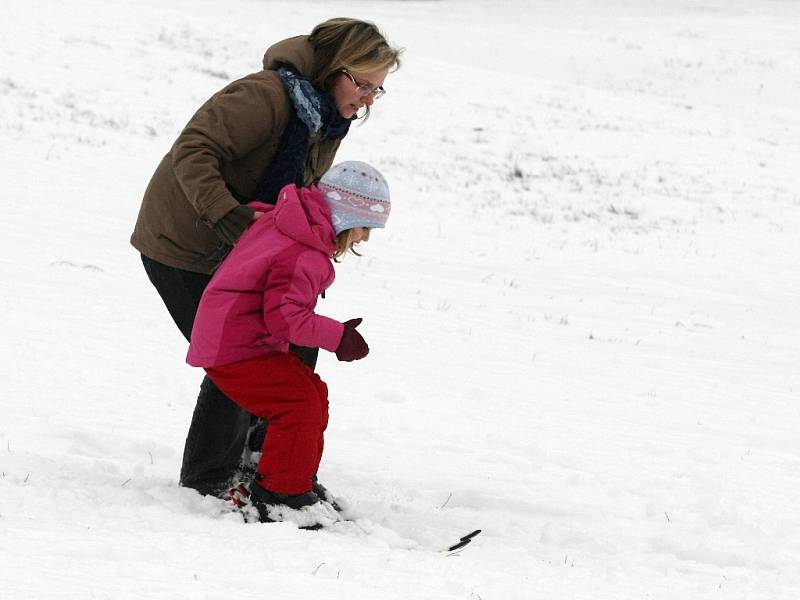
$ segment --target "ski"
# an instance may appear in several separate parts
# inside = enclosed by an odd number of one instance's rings
[[[233,510],[240,513],[245,523],[258,522],[258,515],[251,509],[250,500],[250,491],[246,485],[240,483],[228,491],[228,500],[232,505]],[[365,533],[370,532],[359,524],[356,519],[348,518],[342,515],[338,506],[333,502],[321,500],[322,503],[330,507],[331,513],[338,517],[329,525],[319,525],[315,527],[300,527],[304,529],[321,530],[330,529],[337,523],[348,523]],[[435,551],[447,554],[458,553],[471,543],[473,539],[481,533],[482,529],[477,529],[459,538],[457,542]]]

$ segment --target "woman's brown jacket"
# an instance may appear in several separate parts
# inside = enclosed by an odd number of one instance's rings
[[[131,240],[132,245],[145,256],[169,266],[200,273],[210,273],[217,265],[212,256],[220,240],[213,231],[213,225],[239,204],[232,192],[246,198],[254,192],[263,174],[278,150],[282,133],[293,114],[291,102],[275,69],[287,62],[306,77],[312,76],[312,49],[305,36],[298,36],[278,43],[267,50],[263,60],[264,70],[234,81],[210,98],[193,116],[157,168],[146,190]],[[332,163],[340,141],[311,139],[305,173],[305,186],[317,182]]]

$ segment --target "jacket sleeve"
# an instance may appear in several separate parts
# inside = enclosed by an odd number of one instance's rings
[[[255,75],[233,82],[206,102],[193,116],[172,147],[173,168],[180,187],[202,220],[213,225],[239,204],[228,189],[222,175],[223,165],[245,156],[274,136],[279,139],[287,123],[286,97],[280,83]]]
[[[269,271],[264,296],[264,323],[271,335],[300,346],[313,347],[320,347],[332,352],[337,349],[343,333],[343,324],[333,319],[315,314],[314,309],[318,295],[325,289],[326,280],[330,279],[332,268],[329,260],[317,251],[306,251],[288,261],[276,260]]]

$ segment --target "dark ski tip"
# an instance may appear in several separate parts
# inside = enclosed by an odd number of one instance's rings
[[[448,552],[456,551],[464,547],[470,543],[474,537],[481,533],[482,530],[478,529],[460,538],[459,542],[453,545],[448,548]]]

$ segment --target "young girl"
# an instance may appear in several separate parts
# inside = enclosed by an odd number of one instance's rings
[[[314,312],[317,299],[334,281],[333,261],[369,238],[371,228],[384,227],[391,208],[387,183],[377,170],[363,162],[349,161],[334,166],[321,178],[318,187],[299,188],[292,184],[282,188],[275,206],[255,202],[248,205],[262,214],[242,236],[203,292],[193,328],[187,363],[204,368],[211,380],[230,398],[247,411],[269,421],[256,478],[249,497],[262,522],[281,520],[286,507],[298,509],[320,504],[320,499],[312,490],[312,479],[317,472],[323,449],[323,436],[328,420],[328,391],[325,382],[288,350],[289,344],[327,349],[343,361],[360,360],[368,354],[368,346],[357,330],[361,318],[341,322]]]

